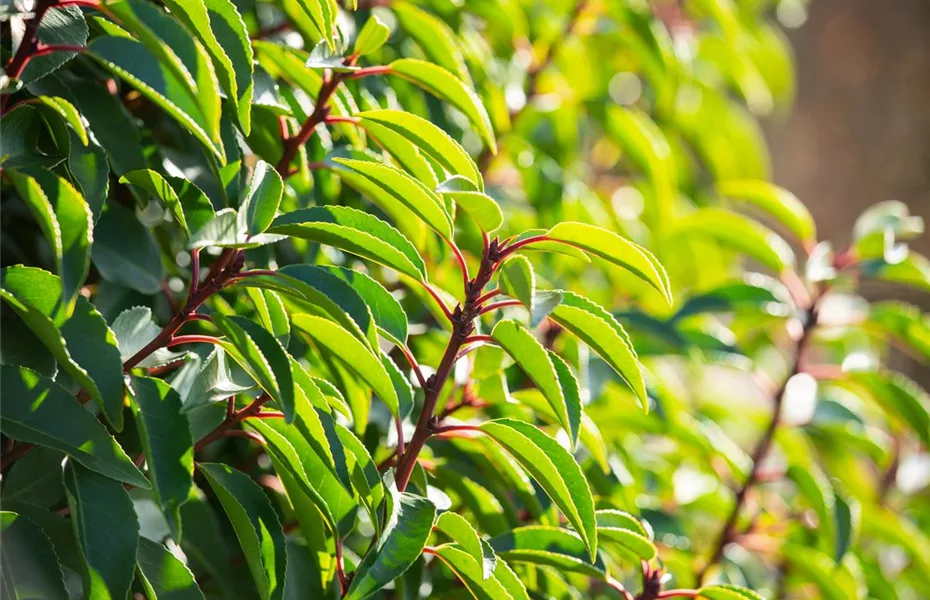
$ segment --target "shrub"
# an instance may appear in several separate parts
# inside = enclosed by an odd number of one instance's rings
[[[38,0],[4,4],[2,360],[3,591],[15,598],[480,598],[705,598],[914,598],[930,596],[926,449],[930,440],[930,402],[917,384],[882,366],[892,343],[930,359],[930,322],[916,308],[896,301],[868,303],[856,291],[865,278],[930,290],[930,265],[906,246],[923,226],[901,203],[881,203],[858,219],[851,247],[834,253],[798,198],[768,182],[768,158],[755,118],[791,101],[791,56],[765,2],[513,2],[346,2],[303,0]]]

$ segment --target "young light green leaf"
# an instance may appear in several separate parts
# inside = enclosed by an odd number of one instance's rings
[[[602,228],[582,223],[572,222],[564,222],[558,224],[545,234],[546,239],[573,246],[615,265],[628,270],[658,291],[671,307],[673,301],[668,278],[663,267],[649,251],[617,234]]]
[[[490,544],[499,557],[509,562],[521,562],[554,567],[561,570],[581,573],[590,577],[605,578],[607,571],[605,564],[597,553],[589,554],[589,549],[583,540],[577,533],[570,530],[546,526],[527,526],[508,531],[490,540]]]
[[[456,513],[450,512],[443,512],[437,519],[434,527],[452,539],[474,562],[480,568],[477,572],[481,580],[487,580],[493,575],[497,562],[497,558],[492,551],[486,554],[482,539],[467,519]]]
[[[334,36],[334,29],[337,16],[337,8],[335,3],[328,0],[295,0],[305,15],[309,17],[318,35],[315,37],[324,39],[332,52],[336,52],[336,44]]]
[[[238,210],[239,229],[247,231],[248,235],[252,236],[263,233],[272,223],[280,203],[284,187],[282,179],[273,166],[262,160],[259,160],[253,172],[246,198]]]
[[[63,581],[61,567],[51,542],[41,527],[29,519],[14,512],[2,511],[0,515],[0,533],[3,537],[4,555],[0,568],[0,589],[4,590],[4,597],[19,599],[38,598],[49,600],[67,600],[69,597]]]
[[[759,223],[741,215],[720,208],[702,208],[669,224],[668,228],[663,232],[667,239],[680,239],[692,236],[711,239],[724,246],[745,254],[778,273],[795,267],[795,258],[790,246],[779,236]]]
[[[55,256],[57,269],[62,282],[66,311],[71,311],[89,270],[93,225],[91,212],[84,199],[70,183],[47,170],[38,168],[24,168],[7,171],[21,197],[33,212]]]
[[[482,231],[489,233],[494,232],[503,225],[503,213],[496,201],[485,193],[474,191],[453,191],[441,192],[442,197],[447,201],[452,201],[472,218]]]
[[[233,527],[262,600],[281,600],[283,596],[286,565],[285,535],[272,505],[260,487],[248,476],[224,464],[208,463],[198,463],[197,468],[204,476],[219,499]]]
[[[133,578],[139,537],[139,523],[130,496],[120,483],[89,470],[76,463],[69,461],[65,467],[63,477],[70,513],[83,562],[81,573],[85,596],[89,598],[122,598],[128,596]]]
[[[349,588],[344,596],[344,600],[364,600],[404,573],[422,553],[432,528],[436,513],[436,509],[432,502],[425,498],[405,493],[395,493],[391,510],[385,529],[376,546],[370,550],[360,564]]]
[[[593,498],[583,473],[572,455],[550,437],[532,425],[511,419],[498,419],[483,423],[480,428],[505,449],[527,470],[561,510],[578,533],[591,561],[595,560],[597,552],[597,533]]]
[[[26,369],[2,366],[2,379],[0,385],[5,400],[3,412],[0,416],[0,429],[7,437],[23,442],[49,447],[66,453],[88,468],[108,477],[140,487],[149,488],[149,483],[102,424],[78,403],[76,399],[57,385]]]
[[[576,376],[567,362],[551,350],[547,351],[556,373],[565,403],[566,411],[568,415],[568,425],[566,429],[573,449],[577,448],[583,415],[582,410],[580,385]]]
[[[154,322],[151,311],[148,307],[134,307],[121,312],[110,326],[119,347],[120,357],[124,363],[149,343],[161,332],[162,328]],[[161,366],[184,358],[185,354],[172,351],[166,348],[160,348],[138,363],[138,367],[147,368]]]
[[[802,242],[811,243],[816,240],[816,227],[812,216],[802,202],[789,191],[767,181],[755,180],[731,180],[718,183],[717,189],[720,194],[726,197],[747,202],[765,211],[777,219]]]
[[[372,123],[377,124],[393,131],[409,141],[448,171],[452,175],[460,175],[474,184],[479,192],[484,190],[484,184],[480,171],[470,156],[458,142],[447,133],[426,119],[405,111],[384,109],[362,112],[354,115],[360,119],[363,128]]]
[[[512,597],[505,587],[493,576],[482,569],[481,562],[476,562],[471,553],[459,544],[445,544],[435,548],[435,554],[462,582],[474,598],[478,600],[511,600]],[[493,557],[493,550],[488,546],[488,550]]]
[[[399,400],[391,379],[384,366],[373,350],[365,346],[341,326],[327,319],[307,314],[298,314],[293,316],[293,324],[305,332],[317,343],[336,356],[345,358],[345,365],[368,384],[388,407],[392,414],[399,414]]]
[[[113,203],[108,203],[94,229],[94,242],[91,254],[91,258],[104,279],[124,285],[146,295],[158,293],[164,273],[160,252],[151,231],[130,210]]]
[[[499,288],[503,293],[520,301],[532,312],[535,308],[536,288],[536,281],[535,272],[529,260],[524,256],[516,254],[506,260],[499,268]]]
[[[574,440],[577,440],[577,424],[580,419],[578,412],[581,407],[576,407],[575,420],[571,415],[560,385],[558,374],[545,348],[534,338],[532,334],[515,321],[507,319],[497,323],[491,333],[491,337],[508,353],[544,395],[552,407],[562,426]],[[574,421],[576,428],[571,427]]]
[[[294,383],[288,355],[274,335],[252,321],[243,317],[233,316],[214,315],[215,324],[226,334],[228,341],[222,341],[221,346],[244,369],[279,406],[284,413],[288,423],[294,419]]]
[[[204,594],[199,588],[188,566],[180,560],[163,545],[152,541],[144,537],[140,537],[137,558],[138,569],[140,574],[140,579],[150,600],[204,600]]]
[[[210,55],[220,84],[237,109],[238,119],[244,133],[247,137],[251,130],[251,105],[253,93],[253,53],[245,23],[232,0],[167,0],[166,3],[172,13],[193,31]]]
[[[565,291],[561,291],[561,302],[550,312],[550,317],[580,339],[609,364],[634,392],[642,407],[648,411],[648,402],[643,375],[634,349],[629,337],[618,321],[603,308],[580,295]]]
[[[460,50],[456,43],[456,35],[450,27],[442,20],[407,2],[393,2],[391,8],[398,19],[402,28],[419,43],[431,61],[437,64],[456,76],[467,84],[471,85],[471,78]]]
[[[158,500],[176,537],[180,538],[180,517],[179,508],[189,497],[193,483],[193,443],[187,418],[182,412],[182,404],[180,396],[167,382],[149,377],[134,377],[130,387],[133,396],[132,409],[153,486]]]
[[[883,410],[897,427],[911,429],[924,444],[930,445],[930,396],[914,381],[899,373],[886,372],[880,373],[858,372],[848,374],[844,381],[838,381],[837,384],[858,393],[865,392],[865,396],[871,398],[873,402]]]
[[[336,158],[334,162],[347,167],[361,174],[373,186],[368,189],[372,191],[377,190],[373,201],[379,204],[383,196],[387,196],[394,201],[400,203],[409,209],[444,239],[451,239],[453,226],[450,215],[446,212],[442,200],[433,192],[421,183],[401,170],[377,162]]]
[[[364,56],[372,53],[381,48],[388,39],[390,34],[390,30],[377,15],[372,14],[368,19],[357,36],[353,49],[353,54],[359,56]]]
[[[332,246],[388,267],[422,282],[427,280],[425,264],[410,241],[388,224],[371,215],[348,207],[330,206],[319,206],[291,212],[277,217],[268,230],[272,233],[282,234],[305,239]]]
[[[492,127],[486,110],[475,92],[454,75],[442,67],[425,61],[407,58],[401,58],[389,64],[390,73],[400,76],[450,104],[462,112],[477,130],[480,136],[492,153],[496,153],[497,147]]]

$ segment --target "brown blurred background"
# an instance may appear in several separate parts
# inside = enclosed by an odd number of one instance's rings
[[[811,208],[823,238],[831,240],[838,249],[845,249],[855,217],[867,206],[881,200],[896,199],[904,202],[930,225],[930,0],[811,0],[807,21],[798,28],[787,31],[796,55],[797,99],[789,113],[767,123],[776,182],[790,189]],[[913,246],[924,254],[930,253],[930,236],[926,235]]]

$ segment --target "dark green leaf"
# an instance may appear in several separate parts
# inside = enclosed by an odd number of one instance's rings
[[[269,226],[274,218],[281,200],[283,189],[283,182],[275,168],[264,161],[260,160],[255,167],[246,197],[239,209],[239,228],[244,230],[251,236],[263,233]]]
[[[477,572],[481,580],[486,580],[493,575],[496,565],[497,559],[493,552],[486,554],[483,541],[468,520],[456,513],[444,512],[436,520],[435,528],[445,534],[455,542],[463,552],[470,556],[479,568]]]
[[[163,545],[140,536],[137,560],[139,569],[149,600],[204,600],[204,595],[200,590],[189,568]]]
[[[602,578],[606,576],[606,567],[597,554],[589,554],[586,545],[576,532],[560,528],[544,526],[526,526],[504,533],[490,540],[490,544],[499,557],[511,562],[523,562],[554,567],[560,570],[578,572],[591,577]]]
[[[36,36],[39,41],[47,45],[61,44],[83,46],[88,40],[88,28],[81,10],[78,6],[52,7],[41,20]],[[58,69],[64,64],[78,55],[74,51],[62,51],[36,57],[29,61],[22,73],[20,79],[24,82],[31,82],[42,78]]]
[[[45,532],[36,524],[30,520],[13,512],[0,512],[0,530],[3,540],[3,557],[0,569],[0,588],[5,598],[22,599],[67,600],[68,596],[62,577],[62,571],[53,547]]]
[[[108,203],[94,229],[94,241],[91,255],[95,265],[105,279],[122,284],[143,294],[154,294],[159,291],[164,272],[158,247],[150,230],[138,220],[133,212],[116,204]]]

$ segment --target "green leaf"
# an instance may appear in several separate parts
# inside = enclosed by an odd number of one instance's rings
[[[861,513],[861,504],[854,498],[850,497],[848,500],[841,495],[837,493],[835,507],[835,530],[834,561],[839,565],[850,550],[859,534],[859,525]]]
[[[487,113],[476,93],[454,75],[442,67],[422,60],[403,58],[394,61],[389,65],[390,73],[400,76],[450,104],[462,112],[477,130],[480,136],[492,153],[498,152],[492,127]]]
[[[440,186],[440,192],[444,200],[453,202],[467,213],[472,218],[482,231],[489,233],[494,232],[502,226],[504,217],[500,207],[495,200],[486,194],[475,191],[443,191]]]
[[[335,22],[337,17],[336,10],[336,5],[328,0],[295,0],[303,11],[310,19],[319,37],[323,37],[332,52],[336,52],[336,45],[334,35]]]
[[[504,293],[518,300],[525,305],[532,314],[535,308],[536,300],[536,279],[535,272],[529,260],[524,255],[517,254],[507,258],[499,268],[499,289]]]
[[[421,46],[431,62],[435,63],[454,74],[465,83],[471,84],[470,76],[461,52],[456,44],[457,36],[444,21],[407,2],[393,2],[390,7],[398,19],[402,28]]]
[[[559,377],[547,351],[529,332],[515,321],[507,319],[497,323],[491,333],[492,338],[509,354],[533,382],[549,402],[558,418],[561,425],[575,442],[577,438],[577,425],[580,418],[580,407],[574,407],[571,415],[560,382]]]
[[[177,538],[180,538],[180,517],[179,508],[189,497],[193,484],[193,443],[187,418],[182,412],[182,403],[179,395],[167,382],[149,377],[134,377],[130,388],[133,396],[132,408],[149,472],[156,496]]]
[[[671,307],[673,301],[669,281],[664,269],[655,257],[646,249],[608,230],[588,224],[573,222],[563,222],[550,229],[545,235],[548,240],[556,241],[572,246],[631,272],[657,290]]]
[[[742,215],[718,208],[702,208],[671,223],[663,233],[667,239],[684,239],[689,237],[706,238],[713,240],[722,246],[743,253],[767,267],[778,273],[795,268],[795,258],[790,246],[779,236],[764,226]]]
[[[885,335],[902,342],[911,348],[926,362],[930,362],[930,314],[922,313],[918,307],[903,302],[891,301],[872,302],[870,306],[868,322],[871,328],[877,329]]]
[[[451,512],[444,512],[436,519],[435,528],[445,534],[454,541],[461,550],[473,559],[475,566],[480,567],[477,571],[478,577],[482,580],[487,580],[493,575],[497,562],[497,558],[493,552],[485,553],[484,541],[480,537],[472,525],[461,515]]]
[[[435,519],[436,509],[432,502],[425,498],[405,493],[394,492],[393,503],[385,530],[380,537],[376,546],[371,548],[359,565],[351,584],[345,595],[343,600],[362,600],[369,597],[405,572],[421,554],[429,536]]]
[[[644,561],[650,561],[657,557],[657,549],[650,539],[647,532],[643,526],[631,516],[620,511],[597,511],[598,536],[601,547],[610,547],[618,550],[621,557],[627,560],[630,564],[637,565]]]
[[[113,203],[108,203],[94,229],[94,240],[91,256],[94,263],[104,279],[122,284],[143,294],[151,295],[159,292],[164,273],[160,252],[151,231],[137,219],[132,211]]]
[[[36,168],[24,168],[7,172],[22,198],[35,216],[55,256],[57,271],[62,281],[64,300],[67,306],[67,311],[71,311],[89,270],[91,244],[93,225],[91,212],[85,200],[70,183],[47,170]]]
[[[164,65],[140,42],[120,36],[102,36],[94,39],[88,47],[86,53],[115,75],[127,81],[181,124],[217,158],[221,164],[225,164],[225,155],[219,139],[218,124],[210,123],[214,117],[203,114],[199,100],[186,82],[179,78],[173,70]],[[198,42],[199,51],[204,52]]]
[[[288,354],[273,334],[245,317],[214,315],[215,324],[227,335],[228,340],[221,343],[224,350],[241,365],[259,385],[278,405],[285,414],[285,418],[290,424],[294,417],[294,382]]]
[[[292,319],[295,326],[305,332],[318,344],[335,355],[344,358],[346,366],[368,384],[387,406],[393,415],[399,413],[399,399],[389,375],[384,366],[373,350],[364,345],[340,325],[323,318],[307,314],[296,314]]]
[[[0,531],[2,535],[4,547],[2,565],[0,569],[0,586],[6,598],[23,599],[67,600],[68,596],[62,577],[62,571],[53,546],[46,534],[36,523],[14,512],[4,511],[0,513]]]
[[[236,107],[239,122],[245,135],[249,135],[251,128],[251,107],[253,92],[253,53],[246,26],[234,3],[230,0],[167,0],[166,3],[172,13],[193,31],[211,57],[220,84],[228,97]]]
[[[0,275],[0,296],[28,326],[76,383],[80,384],[94,400],[117,431],[122,430],[123,421],[122,406],[123,393],[122,364],[114,336],[101,315],[86,298],[78,297],[73,314],[65,319],[60,278],[39,269],[19,266],[5,268]]]
[[[481,562],[476,562],[470,553],[458,544],[445,544],[435,548],[435,555],[462,581],[473,597],[479,600],[508,600],[512,598],[505,587],[495,578],[482,570]],[[493,549],[487,548],[493,557]]]
[[[267,230],[273,221],[279,205],[284,188],[282,179],[273,166],[264,161],[259,160],[253,172],[246,198],[240,207],[238,215],[239,221],[239,228],[247,231],[249,236],[260,234]]]
[[[208,221],[213,218],[214,214],[212,204],[202,191],[189,181],[179,177],[165,177],[154,171],[147,169],[141,169],[126,173],[120,178],[120,182],[134,186],[151,194],[158,198],[173,215],[188,236],[196,232]]]
[[[364,56],[372,53],[381,48],[388,39],[390,34],[390,30],[377,15],[371,15],[365,23],[358,35],[353,46],[353,54],[359,56]]]
[[[293,211],[280,216],[271,224],[270,232],[306,239],[331,246],[393,269],[423,283],[427,279],[425,264],[410,241],[388,224],[374,216],[348,207],[320,206]]]
[[[282,240],[284,237],[266,233],[250,236],[247,231],[245,219],[239,217],[234,209],[229,208],[221,210],[209,221],[205,223],[202,227],[192,238],[188,247],[194,249],[212,246],[243,249],[257,247]]]
[[[128,359],[132,357],[154,339],[163,330],[153,320],[151,310],[147,307],[134,307],[121,312],[112,323],[111,328],[119,348],[121,361],[125,363]],[[184,358],[185,354],[172,351],[166,348],[160,348],[138,363],[137,367],[146,368],[161,366]]]
[[[926,257],[910,250],[905,259],[893,264],[880,259],[863,260],[860,264],[860,271],[863,278],[874,278],[885,281],[909,286],[926,291],[930,291],[930,261]]]
[[[377,281],[365,273],[343,267],[331,266],[321,266],[327,273],[344,281],[354,289],[368,307],[380,334],[396,345],[405,345],[408,333],[408,322],[406,313],[398,300]],[[287,267],[281,271],[290,272]]]
[[[75,143],[76,132],[72,132],[71,152],[68,157],[68,168],[73,178],[75,187],[82,195],[90,208],[95,221],[99,217],[109,192],[109,177],[110,169],[104,149],[97,143],[96,138],[90,139],[87,146]]]
[[[367,161],[335,158],[334,162],[352,169],[362,175],[372,187],[367,188],[372,192],[376,191],[372,200],[379,205],[383,196],[403,204],[437,233],[445,239],[451,239],[453,226],[451,218],[446,211],[442,201],[437,195],[421,183],[400,170],[383,164]]]
[[[930,446],[930,395],[915,382],[900,373],[880,373],[860,372],[858,373],[848,373],[845,378],[835,384],[857,392],[865,391],[866,397],[871,397],[873,402],[883,410],[898,428],[910,428],[924,444]]]
[[[564,400],[568,418],[568,424],[567,431],[572,448],[576,450],[581,428],[582,414],[581,394],[580,385],[577,378],[568,363],[558,355],[551,351],[546,350],[555,369]]]
[[[543,526],[528,526],[518,528],[500,535],[490,540],[490,544],[499,557],[510,562],[523,562],[545,566],[550,566],[563,571],[577,572],[590,577],[601,578],[606,577],[606,567],[597,553],[589,553],[589,548],[576,532],[555,527]]]
[[[803,242],[814,242],[816,238],[816,227],[812,216],[802,202],[789,191],[769,182],[758,180],[731,180],[718,183],[717,190],[722,195],[737,200],[743,200],[765,211],[774,217]]]
[[[88,28],[82,11],[78,6],[52,7],[44,16],[39,25],[36,36],[39,41],[47,45],[65,44],[69,45],[82,46],[86,44],[88,37]],[[28,63],[20,76],[20,80],[27,83],[38,80],[50,74],[77,56],[77,52],[69,51],[61,51],[33,58]]]
[[[751,590],[728,584],[718,584],[700,588],[697,598],[707,600],[763,600],[762,596]]]
[[[246,558],[246,562],[258,589],[261,600],[280,600],[283,596],[286,567],[285,535],[272,505],[262,490],[250,477],[223,464],[207,463],[198,463],[197,467],[207,480],[220,501],[232,525]]]
[[[616,372],[634,392],[642,407],[648,411],[648,402],[643,374],[630,338],[617,320],[607,311],[583,296],[562,290],[561,301],[550,313],[550,317],[585,343],[616,371]]]
[[[484,185],[480,171],[470,156],[454,138],[431,122],[409,112],[398,110],[372,110],[355,114],[361,120],[362,127],[366,127],[373,123],[380,125],[398,134],[409,141],[448,171],[450,175],[458,175],[473,183],[479,191],[483,191]]]
[[[140,536],[137,558],[137,562],[143,585],[150,600],[204,600],[204,595],[197,585],[193,575],[188,567],[163,545]]]
[[[246,292],[255,307],[262,326],[274,335],[279,342],[286,348],[289,340],[290,332],[290,323],[288,314],[283,302],[277,293],[269,289],[247,288]]]
[[[72,103],[63,98],[54,96],[38,96],[34,101],[58,114],[71,127],[83,146],[87,146],[89,142],[88,134],[83,121],[81,115]]]
[[[581,469],[571,454],[550,437],[532,425],[511,419],[498,419],[483,423],[480,428],[513,456],[533,477],[565,515],[578,533],[591,560],[595,559],[597,552],[597,536],[594,503],[591,491]]]
[[[2,380],[0,384],[5,401],[0,423],[3,434],[12,439],[56,449],[66,453],[88,468],[119,481],[148,489],[149,483],[102,424],[78,403],[76,399],[57,385],[26,369],[1,366]]]
[[[133,578],[139,537],[139,523],[130,496],[120,483],[88,470],[78,464],[69,461],[65,467],[63,476],[70,513],[83,561],[82,576],[85,598],[124,598],[128,595]]]

